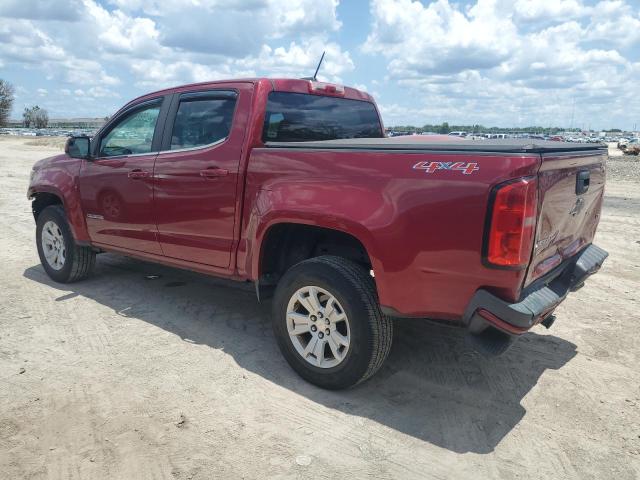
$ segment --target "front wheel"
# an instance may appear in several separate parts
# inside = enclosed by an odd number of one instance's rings
[[[284,356],[293,369],[306,380],[323,388],[340,389],[351,387],[367,379],[379,370],[388,354],[392,343],[392,320],[381,313],[374,282],[365,269],[350,260],[333,256],[321,256],[304,261],[294,266],[282,277],[275,292],[272,317],[274,331],[280,348]]]
[[[56,282],[67,283],[83,279],[91,273],[95,264],[95,254],[90,247],[78,246],[75,242],[66,218],[64,210],[61,205],[53,205],[45,208],[38,216],[36,223],[36,238],[38,253],[42,264],[48,276]]]

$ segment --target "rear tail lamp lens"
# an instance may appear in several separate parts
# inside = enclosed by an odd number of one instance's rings
[[[524,267],[528,264],[531,254],[534,239],[537,213],[537,182],[535,177],[526,177],[500,185],[493,190],[493,198],[491,215],[487,238],[485,244],[485,256],[488,263],[496,266],[514,268]]]

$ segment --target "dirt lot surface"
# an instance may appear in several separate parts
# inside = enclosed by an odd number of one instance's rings
[[[356,478],[515,478],[636,479],[640,477],[640,201],[639,158],[612,159],[603,216],[596,242],[611,253],[603,270],[559,307],[557,323],[548,331],[541,327],[526,335],[503,357],[487,361],[469,349],[460,330],[418,321],[397,321],[393,350],[383,370],[369,382],[349,391],[328,393],[304,382],[293,373],[278,352],[269,324],[266,305],[258,305],[250,288],[239,289],[217,279],[108,254],[99,255],[94,277],[73,285],[54,285],[41,269],[34,244],[34,223],[25,194],[32,162],[59,151],[48,145],[27,145],[24,139],[0,138],[0,265],[0,479],[69,479]]]

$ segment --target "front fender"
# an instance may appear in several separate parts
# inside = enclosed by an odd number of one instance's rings
[[[61,155],[36,163],[26,196],[31,199],[39,193],[48,193],[56,196],[61,199],[75,242],[86,243],[90,242],[85,220],[79,197],[78,177],[81,164],[79,160],[70,158],[65,155]]]

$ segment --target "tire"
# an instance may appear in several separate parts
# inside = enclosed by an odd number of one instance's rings
[[[272,317],[273,329],[281,351],[292,368],[304,379],[320,387],[334,390],[352,387],[368,379],[380,369],[391,348],[393,333],[392,320],[381,313],[374,281],[365,269],[350,260],[334,256],[320,256],[299,263],[289,269],[279,281],[274,296]],[[304,305],[319,307],[321,315],[308,311],[319,308],[308,308]],[[317,347],[321,336],[324,341],[323,346]],[[318,304],[312,301],[313,296],[318,300]]]
[[[62,205],[53,205],[45,208],[39,215],[36,222],[36,241],[39,256],[44,269],[49,277],[56,282],[65,283],[74,282],[85,278],[93,271],[96,253],[90,247],[78,246],[75,242],[66,218]],[[63,255],[55,255],[54,250]],[[43,243],[43,234],[46,238]]]

